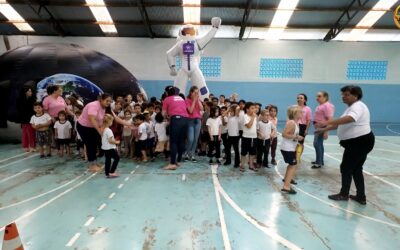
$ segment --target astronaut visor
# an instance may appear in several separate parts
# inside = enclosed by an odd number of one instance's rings
[[[196,31],[195,28],[191,27],[185,27],[187,28],[184,28],[181,30],[181,34],[184,36],[189,35],[194,36],[196,35]]]

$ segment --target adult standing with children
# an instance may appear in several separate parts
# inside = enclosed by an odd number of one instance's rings
[[[188,123],[187,118],[189,115],[187,111],[187,107],[184,99],[177,94],[177,89],[172,86],[167,86],[165,89],[167,96],[163,101],[162,112],[164,116],[168,116],[170,124],[169,126],[170,136],[170,164],[163,169],[168,170],[175,170],[178,166],[177,162],[180,162],[185,149],[185,139],[186,139]]]
[[[35,113],[33,107],[35,100],[32,87],[24,86],[21,91],[17,101],[17,110],[19,118],[19,122],[21,123],[22,133],[22,145],[23,149],[27,152],[34,152],[36,147],[35,140],[35,130],[30,123],[31,118]]]
[[[317,93],[317,101],[319,104],[315,110],[314,121],[314,125],[321,123],[325,123],[333,118],[334,113],[335,109],[334,105],[329,102],[329,95],[326,91],[321,91]],[[312,162],[313,166],[312,167],[313,169],[317,169],[321,168],[324,164],[324,147],[323,143],[328,137],[328,132],[323,133],[314,133],[314,143],[313,143],[315,150],[316,154],[316,158],[315,162]]]
[[[300,162],[301,156],[304,150],[304,146],[305,138],[308,133],[309,129],[312,119],[312,112],[311,108],[307,106],[307,104],[308,98],[306,94],[302,93],[301,93],[297,95],[297,106],[301,109],[303,113],[302,117],[299,121],[299,135],[303,137],[304,139],[300,141],[298,141],[298,144],[296,148],[296,159],[299,164]]]
[[[337,129],[337,134],[339,138],[341,147],[344,147],[344,151],[342,161],[340,167],[342,182],[342,186],[340,192],[337,194],[327,196],[333,200],[348,200],[349,198],[358,202],[364,206],[366,202],[365,187],[363,173],[363,166],[367,158],[367,156],[373,149],[375,142],[375,137],[371,129],[370,122],[370,113],[368,107],[361,100],[363,96],[362,89],[358,86],[350,85],[344,87],[341,89],[343,102],[348,106],[341,117],[342,118],[319,123],[317,127],[323,127],[317,132],[324,133],[327,131]],[[357,195],[349,195],[352,178],[354,180],[357,191]]]
[[[196,162],[195,155],[195,149],[196,151],[199,136],[201,127],[201,122],[203,107],[202,103],[200,99],[200,95],[199,90],[197,86],[191,86],[187,99],[185,101],[187,106],[187,110],[189,115],[188,120],[188,126],[187,141],[186,154],[185,161],[191,160],[192,162]]]
[[[53,119],[53,123],[57,117],[59,112],[61,111],[65,111],[67,107],[67,105],[63,97],[62,98],[63,91],[62,87],[57,85],[51,85],[46,88],[48,95],[43,100],[43,107],[44,111],[48,113]]]

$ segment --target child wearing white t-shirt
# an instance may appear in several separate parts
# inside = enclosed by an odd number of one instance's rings
[[[215,149],[216,153],[215,156],[217,160],[216,161],[217,165],[218,164],[222,163],[219,161],[220,155],[221,134],[222,132],[222,121],[220,117],[219,116],[219,107],[212,107],[210,111],[210,116],[207,120],[206,125],[208,128],[208,132],[210,136],[209,147],[208,157],[210,158],[210,164],[214,163],[213,162],[213,152]]]
[[[138,137],[139,139],[136,145],[138,148],[138,152],[141,152],[142,162],[146,162],[148,161],[146,152],[147,148],[147,145],[148,133],[144,115],[141,114],[136,116],[137,123],[139,124],[138,129]]]
[[[245,168],[245,164],[249,163],[249,169],[257,172],[257,168],[254,166],[254,162],[256,154],[257,132],[257,114],[255,113],[256,109],[255,104],[251,102],[247,102],[244,109],[246,114],[244,115],[243,122],[243,132],[241,150],[241,157],[242,155],[241,162],[240,171],[244,172]],[[249,157],[246,156],[249,155]]]
[[[113,178],[118,177],[118,173],[115,173],[117,167],[120,159],[120,157],[117,150],[117,145],[119,145],[121,141],[115,140],[114,135],[110,127],[113,123],[114,118],[110,114],[106,114],[103,121],[103,128],[104,128],[102,136],[102,147],[101,147],[104,152],[105,156],[105,174],[107,178]],[[113,158],[113,162],[111,166],[111,161]]]
[[[55,138],[59,147],[59,153],[58,151],[59,156],[63,157],[64,153],[65,150],[68,156],[69,154],[70,156],[70,145],[69,145],[72,135],[72,127],[71,123],[67,120],[66,119],[66,112],[61,110],[58,114],[58,121],[56,121],[54,125],[55,133]]]
[[[235,104],[231,106],[230,105],[227,124],[228,136],[228,144],[226,149],[225,147],[226,161],[223,165],[230,165],[231,163],[231,148],[232,146],[235,154],[234,167],[237,168],[240,166],[239,139],[240,141],[239,126],[239,120],[240,120],[239,116],[240,108],[238,105]]]
[[[46,148],[47,150],[47,157],[51,157],[51,136],[49,128],[50,128],[52,121],[52,119],[49,114],[43,112],[43,107],[41,102],[37,102],[35,103],[34,104],[34,109],[35,113],[36,114],[31,117],[30,123],[32,126],[36,131],[36,142],[39,146],[40,155],[40,159],[45,157],[45,153],[44,152]]]
[[[161,112],[157,114],[155,118],[156,122],[155,127],[155,131],[157,142],[155,152],[156,155],[160,153],[164,153],[166,159],[167,157],[168,159],[169,142],[168,144],[169,140],[167,133],[168,122],[164,120],[164,118]]]
[[[258,136],[257,143],[257,160],[258,168],[262,166],[267,168],[269,167],[268,163],[269,147],[270,149],[271,139],[271,135],[275,134],[276,129],[274,124],[270,121],[269,120],[269,111],[264,109],[261,113],[261,118],[259,122],[257,124],[257,132]]]

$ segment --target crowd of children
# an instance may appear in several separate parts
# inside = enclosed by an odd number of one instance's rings
[[[232,164],[241,171],[245,171],[247,165],[250,170],[257,171],[262,167],[269,168],[269,164],[276,165],[277,135],[277,106],[271,105],[262,108],[262,104],[237,100],[237,95],[233,94],[228,100],[222,95],[218,98],[212,95],[202,102],[204,109],[201,113],[202,119],[197,151],[199,156],[208,156],[210,164],[216,163],[227,166]],[[105,173],[108,178],[117,177],[116,170],[120,157],[127,158],[144,163],[155,160],[162,154],[163,158],[168,159],[169,155],[169,127],[168,118],[162,112],[162,101],[154,98],[147,102],[142,94],[138,94],[135,103],[131,94],[124,96],[116,96],[110,108],[110,113],[105,116],[102,128],[102,138],[101,147],[105,156]],[[41,158],[50,157],[52,140],[57,141],[58,156],[71,155],[71,142],[76,143],[77,154],[84,157],[85,149],[79,134],[76,130],[76,122],[80,115],[82,106],[75,98],[68,98],[68,108],[64,111],[59,111],[57,120],[52,119],[48,114],[44,113],[42,105],[38,102],[34,104],[35,115],[31,119],[32,126],[36,131],[36,139],[39,146]],[[293,179],[296,163],[295,150],[298,141],[302,140],[299,135],[297,122],[301,117],[302,111],[294,106],[289,108],[288,115],[288,121],[283,132],[282,151],[283,158],[288,165],[283,191],[291,194],[296,192],[289,187]],[[116,122],[113,115],[125,120],[123,124]],[[196,162],[194,155],[185,157],[185,161],[190,160]],[[232,149],[234,154],[232,162]]]

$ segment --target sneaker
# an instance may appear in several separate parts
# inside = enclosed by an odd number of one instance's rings
[[[185,162],[189,161],[189,157],[187,156],[185,156],[184,159]]]
[[[193,163],[197,163],[197,161],[195,157],[192,157],[191,160]]]
[[[349,198],[349,196],[345,196],[339,193],[338,194],[330,195],[328,197],[329,199],[339,201],[347,201]]]
[[[290,194],[293,195],[298,193],[293,189],[291,187],[289,190],[282,188],[281,191],[282,193],[286,194]]]
[[[365,197],[361,198],[363,197],[359,197],[355,195],[350,195],[349,197],[350,199],[355,201],[361,204],[362,205],[366,205],[366,199]]]
[[[266,168],[270,168],[268,164],[263,164],[263,167]]]
[[[277,163],[275,159],[272,159],[271,162],[272,165],[277,165]]]
[[[292,179],[290,183],[294,185],[295,185],[299,184],[294,180]],[[282,182],[285,182],[285,179],[282,179]]]
[[[314,161],[310,163],[313,165],[317,165],[317,163],[318,162]],[[321,166],[324,166],[324,164],[323,162]]]
[[[315,169],[319,169],[323,166],[319,165],[314,165],[310,168]]]

